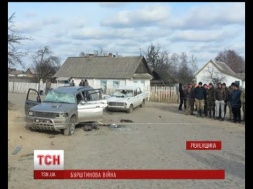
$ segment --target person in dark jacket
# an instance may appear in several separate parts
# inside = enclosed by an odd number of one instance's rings
[[[206,89],[202,86],[202,82],[199,82],[197,87],[194,89],[195,105],[196,103],[198,113],[201,118],[203,116],[204,108],[206,97]]]
[[[79,86],[84,86],[84,80],[82,79],[79,84]]]
[[[183,86],[180,82],[179,87],[179,94],[180,100],[178,110],[182,110],[182,105],[184,104],[184,100],[185,96],[184,93]]]
[[[231,104],[233,115],[233,122],[236,123],[238,122],[241,123],[241,99],[240,101],[241,91],[239,89],[239,85],[236,83],[234,83],[233,86],[233,90],[231,94]]]
[[[221,109],[221,121],[224,121],[224,108],[226,96],[225,90],[222,87],[221,83],[219,83],[218,82],[217,87],[214,92],[215,108],[215,119],[218,119],[219,117],[219,112]]]

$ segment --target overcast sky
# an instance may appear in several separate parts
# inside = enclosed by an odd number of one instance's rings
[[[189,56],[194,55],[197,59],[197,66],[200,68],[211,59],[214,59],[219,52],[228,49],[234,50],[243,57],[245,57],[245,3],[241,2],[237,3],[216,3],[212,2],[206,3],[162,3],[155,3],[151,2],[139,3],[134,2],[124,3],[90,3],[86,2],[82,3],[37,3],[22,2],[18,3],[8,3],[8,16],[15,12],[14,24],[19,33],[34,40],[28,41],[24,41],[19,48],[23,48],[33,52],[46,45],[54,52],[54,55],[60,57],[61,65],[69,57],[78,56],[80,52],[91,53],[102,48],[105,52],[109,52],[123,56],[139,56],[141,50],[143,55],[147,48],[151,43],[155,45],[158,44],[172,54],[177,53],[186,52]],[[31,58],[25,58],[26,68],[31,64]]]

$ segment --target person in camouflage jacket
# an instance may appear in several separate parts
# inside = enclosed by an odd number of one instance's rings
[[[187,88],[184,91],[186,102],[185,116],[186,115],[194,115],[193,113],[194,107],[193,109],[194,105],[194,91],[193,93],[194,89],[192,83],[189,83]]]

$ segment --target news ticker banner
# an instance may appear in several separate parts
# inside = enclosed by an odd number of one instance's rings
[[[119,170],[64,170],[64,150],[34,150],[34,179],[225,179],[225,170],[187,170],[189,169],[181,170]],[[186,150],[221,150],[221,141],[186,141]]]

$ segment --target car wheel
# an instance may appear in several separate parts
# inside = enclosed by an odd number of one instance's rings
[[[133,106],[132,103],[127,111],[127,113],[131,113],[133,110]]]
[[[73,115],[70,119],[69,123],[68,128],[64,129],[64,135],[67,136],[73,135],[75,131],[75,127],[76,117],[74,116]]]
[[[144,98],[140,106],[140,107],[144,107],[145,103],[145,102]]]

